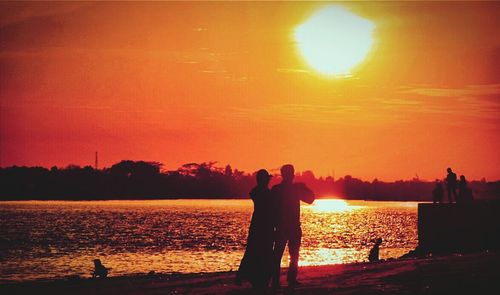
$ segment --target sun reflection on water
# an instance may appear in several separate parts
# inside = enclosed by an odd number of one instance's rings
[[[306,254],[303,258],[299,263],[300,266],[323,265],[332,264],[339,264],[346,263],[346,261],[357,261],[354,259],[352,259],[355,255],[357,251],[354,249],[337,249],[323,248],[319,248],[314,250],[307,250],[302,254]]]
[[[307,206],[315,212],[329,212],[334,213],[347,212],[362,208],[364,207],[362,206],[349,204],[347,201],[340,199],[317,199],[314,203],[309,206]]]

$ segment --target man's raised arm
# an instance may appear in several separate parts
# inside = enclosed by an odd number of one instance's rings
[[[296,189],[301,201],[303,201],[309,204],[311,204],[313,203],[315,199],[315,195],[313,191],[307,187],[304,183],[295,183]]]

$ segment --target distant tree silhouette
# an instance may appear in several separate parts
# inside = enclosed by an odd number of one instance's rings
[[[54,166],[49,169],[42,167],[20,167],[16,166],[0,168],[0,200],[54,199],[69,200],[125,199],[208,198],[248,198],[247,194],[255,184],[255,173],[250,174],[233,168],[229,165],[218,167],[217,162],[187,163],[173,171],[163,171],[164,164],[157,162],[124,160],[107,168],[97,170],[90,166],[69,165],[63,168]],[[317,178],[312,171],[307,170],[296,175],[296,181],[305,183],[320,197],[337,197],[349,199],[431,201],[434,182],[427,182],[415,179],[405,181],[385,182],[374,179],[371,183],[348,175],[335,180],[331,177]],[[469,181],[468,186],[474,193],[474,199],[495,198],[500,199],[500,181],[490,182],[483,179],[479,181]],[[280,181],[279,177],[272,177],[271,186]]]

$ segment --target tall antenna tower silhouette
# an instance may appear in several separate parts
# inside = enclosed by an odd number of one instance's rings
[[[98,170],[98,153],[96,150],[95,155],[95,170]]]

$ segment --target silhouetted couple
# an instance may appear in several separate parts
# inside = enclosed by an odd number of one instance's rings
[[[293,182],[295,172],[293,165],[287,164],[281,168],[282,182],[269,190],[268,185],[271,177],[265,169],[257,171],[257,185],[249,194],[255,204],[249,231],[246,250],[237,274],[237,283],[246,280],[250,281],[254,288],[262,289],[267,287],[271,280],[273,288],[278,288],[280,284],[280,267],[283,254],[287,243],[290,256],[290,261],[287,279],[289,286],[294,286],[298,283],[297,278],[299,255],[302,233],[300,222],[300,200],[310,204],[314,201],[314,194],[305,184]]]
[[[456,174],[451,170],[453,169],[449,168],[447,170],[448,173],[446,179],[447,188],[449,204],[453,202],[452,195],[454,196],[456,203],[472,202],[473,198],[472,190],[468,187],[466,179],[464,175],[460,175],[460,180],[458,183]],[[457,193],[457,187],[459,192]]]

